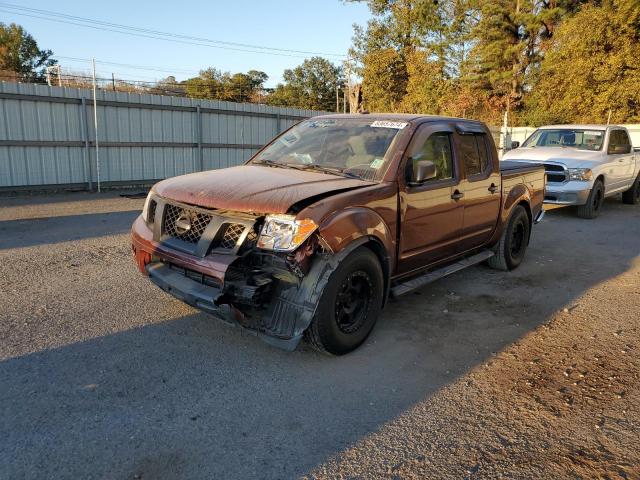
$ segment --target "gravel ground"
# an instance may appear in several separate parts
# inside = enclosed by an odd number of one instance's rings
[[[159,290],[137,272],[130,254],[128,228],[142,205],[141,199],[81,193],[0,200],[0,479],[84,478],[113,479],[200,478],[250,479],[265,478],[640,478],[640,208],[607,200],[601,218],[591,221],[576,219],[570,209],[554,209],[535,230],[526,262],[515,272],[501,273],[479,266],[454,275],[388,305],[367,344],[349,356],[328,359],[304,346],[291,354],[270,347],[254,337],[189,308]]]

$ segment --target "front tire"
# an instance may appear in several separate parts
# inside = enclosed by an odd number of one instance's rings
[[[372,330],[381,311],[384,292],[384,280],[381,266],[375,254],[366,247],[360,247],[345,258],[332,274],[320,299],[319,304],[311,324],[305,333],[306,340],[317,350],[334,355],[343,355],[355,349],[364,342]]]
[[[629,204],[634,205],[640,204],[640,174],[639,174],[630,189],[622,193],[622,199],[625,204]]]
[[[530,220],[525,208],[521,205],[517,205],[514,209],[507,225],[496,247],[496,255],[487,260],[487,264],[492,268],[497,270],[506,271],[512,270],[518,267],[524,258],[528,244],[531,226]]]
[[[586,204],[577,207],[577,216],[584,219],[593,219],[599,216],[604,200],[604,185],[602,180],[597,180],[591,190]]]

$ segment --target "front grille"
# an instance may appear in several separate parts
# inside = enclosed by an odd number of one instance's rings
[[[225,230],[219,245],[219,248],[226,249],[233,249],[236,245],[241,236],[245,229],[245,225],[233,223],[231,224],[225,224],[226,226]]]
[[[545,169],[547,182],[562,183],[568,180],[567,172],[564,166],[555,164],[545,163],[544,165]]]
[[[255,246],[257,239],[255,228],[255,219],[247,216],[227,216],[214,211],[210,211],[195,207],[191,207],[187,205],[166,203],[163,210],[158,209],[158,222],[162,218],[162,235],[166,241],[178,240],[186,243],[173,245],[176,247],[202,256],[212,253],[234,254],[242,253]],[[241,245],[240,242],[246,231],[246,235]],[[207,233],[204,239],[205,230]]]
[[[171,204],[166,204],[164,214],[163,228],[165,234],[193,244],[197,244],[213,216]]]

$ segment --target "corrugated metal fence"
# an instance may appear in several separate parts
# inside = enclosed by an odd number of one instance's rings
[[[102,91],[97,92],[99,170],[101,182],[108,185],[152,183],[157,180],[181,174],[241,164],[277,134],[302,119],[325,113],[316,111],[273,107],[263,105]],[[88,90],[0,82],[0,190],[39,189],[45,187],[70,187],[94,189],[98,175],[96,156],[92,92]],[[508,128],[507,143],[517,140],[522,143],[535,129],[530,127]],[[634,146],[640,146],[640,125],[628,125]],[[499,127],[491,127],[498,147],[504,146],[505,136]]]
[[[308,110],[272,107],[263,105],[102,91],[97,92],[99,170],[101,182],[112,184],[150,183],[156,180],[186,173],[241,164],[278,133],[304,118],[324,113]],[[88,90],[0,82],[0,190],[30,189],[46,186],[94,188],[98,175],[96,157],[92,92]]]

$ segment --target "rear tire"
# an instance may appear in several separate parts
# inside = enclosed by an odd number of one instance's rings
[[[512,270],[518,267],[524,258],[528,244],[531,226],[529,217],[525,209],[522,205],[518,205],[514,209],[507,225],[496,247],[496,255],[487,260],[487,264],[492,268],[497,270],[506,271]]]
[[[625,204],[629,204],[634,205],[640,204],[640,174],[639,174],[630,189],[622,193],[622,199]]]
[[[372,330],[381,311],[384,292],[384,280],[381,265],[375,254],[366,247],[360,247],[346,257],[332,274],[321,296],[317,310],[310,326],[305,332],[305,337],[312,347],[321,352],[334,355],[343,355],[355,349],[364,342]]]
[[[597,180],[591,190],[586,204],[577,207],[577,216],[584,219],[593,219],[599,216],[604,199],[604,194],[605,192],[602,180]]]

